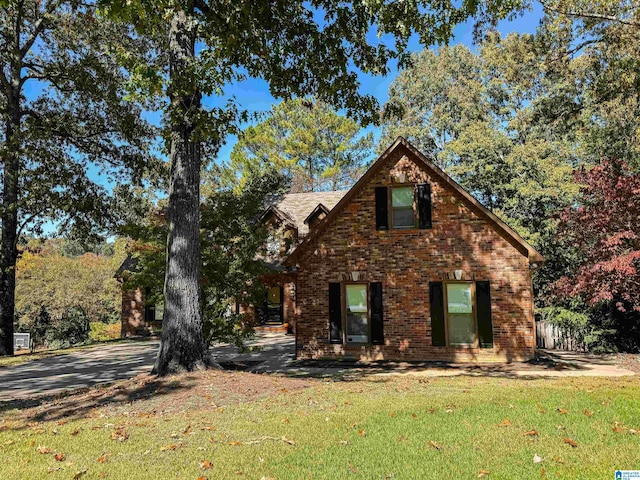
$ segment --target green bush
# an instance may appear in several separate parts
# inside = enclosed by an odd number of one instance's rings
[[[89,339],[93,342],[100,342],[112,340],[120,338],[121,334],[121,327],[120,323],[109,323],[109,324],[101,322],[90,322],[90,326]]]
[[[83,309],[79,307],[71,307],[66,309],[62,318],[53,327],[48,329],[46,335],[46,343],[50,348],[55,349],[66,348],[86,342],[89,338],[89,318]]]

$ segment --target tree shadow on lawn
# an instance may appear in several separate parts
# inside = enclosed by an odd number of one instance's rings
[[[119,381],[113,384],[97,386],[29,399],[12,400],[0,403],[0,416],[19,425],[11,430],[29,427],[29,423],[98,418],[121,415],[142,417],[175,413],[191,410],[214,410],[221,407],[256,399],[281,392],[291,392],[303,389],[315,384],[317,380],[286,378],[281,376],[252,374],[247,372],[215,369],[209,369],[204,371],[192,372],[160,378],[149,374],[142,374],[128,380]]]
[[[162,396],[174,394],[182,390],[190,390],[196,382],[187,378],[174,379],[166,378],[159,378],[149,375],[140,375],[132,379],[109,385],[101,385],[83,388],[47,395],[42,395],[32,398],[11,400],[0,402],[0,415],[4,415],[13,410],[19,410],[21,419],[30,422],[54,421],[63,419],[68,420],[89,417],[99,408],[109,406],[119,406],[154,397],[158,399]]]
[[[534,380],[558,377],[546,372],[587,371],[589,362],[578,360],[565,361],[562,356],[545,354],[543,355],[538,355],[532,360],[525,362],[497,363],[459,363],[444,361],[369,361],[365,362],[353,359],[291,361],[283,366],[272,368],[265,364],[249,365],[246,371],[277,374],[294,378],[309,378],[338,381],[356,381],[376,375],[409,374],[428,377],[453,376],[483,377],[528,380]]]

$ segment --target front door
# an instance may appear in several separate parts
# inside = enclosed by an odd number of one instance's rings
[[[283,322],[283,288],[280,286],[273,286],[268,289],[263,323],[269,325],[281,325]]]

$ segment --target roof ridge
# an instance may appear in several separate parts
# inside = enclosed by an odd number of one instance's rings
[[[544,257],[522,237],[462,187],[454,180],[403,137],[399,136],[377,159],[352,187],[330,211],[327,215],[294,250],[284,261],[284,265],[292,266],[297,257],[305,250],[307,246],[321,234],[353,197],[383,165],[390,153],[400,146],[404,147],[437,176],[451,187],[478,212],[486,217],[503,237],[508,237],[520,246],[527,254],[529,261],[538,262],[544,261]]]

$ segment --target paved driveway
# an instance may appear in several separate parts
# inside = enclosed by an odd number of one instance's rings
[[[0,401],[24,399],[44,394],[55,394],[68,389],[75,389],[132,377],[138,374],[151,371],[158,348],[158,342],[147,341],[98,346],[68,354],[45,358],[14,366],[0,368]]]

